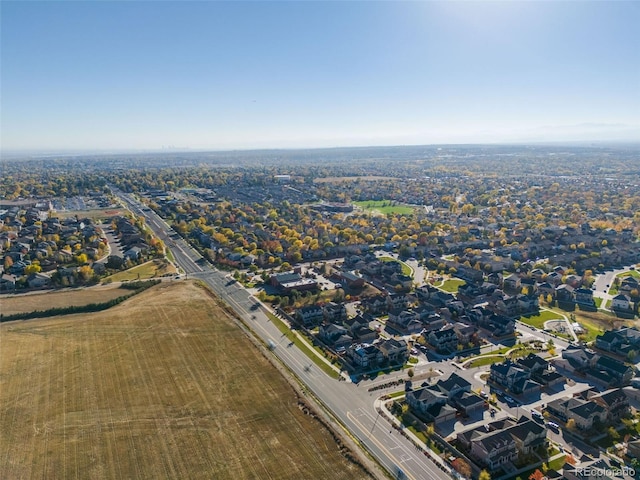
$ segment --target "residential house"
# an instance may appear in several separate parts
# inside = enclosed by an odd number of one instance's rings
[[[616,386],[628,385],[635,374],[635,370],[634,367],[629,366],[611,357],[603,355],[599,355],[595,364],[595,368],[603,370],[613,378],[613,381],[609,385]]]
[[[383,360],[384,361],[391,365],[403,365],[409,359],[409,353],[408,346],[405,340],[398,340],[391,338],[382,340],[376,344],[377,347],[382,354]]]
[[[420,318],[425,331],[427,332],[440,329],[444,327],[446,323],[445,320],[438,314],[432,312],[426,315],[419,315]]]
[[[4,291],[15,290],[16,286],[17,277],[14,275],[5,273],[0,276],[0,291]]]
[[[531,373],[517,364],[508,360],[504,362],[492,364],[490,368],[490,380],[515,394],[521,394],[530,392],[541,388],[540,384],[530,379]]]
[[[471,342],[477,332],[477,328],[475,326],[466,324],[461,322],[457,322],[452,326],[457,336],[459,343],[466,346]]]
[[[539,293],[546,296],[547,295],[555,295],[555,287],[548,282],[542,282],[537,284],[537,289]]]
[[[640,331],[634,327],[623,327],[616,330],[607,331],[596,337],[595,344],[597,348],[627,357],[629,355],[635,353],[640,353]]]
[[[359,315],[353,318],[344,320],[343,324],[349,332],[349,335],[353,337],[358,343],[372,343],[378,338],[378,332],[369,328],[369,322]]]
[[[333,347],[336,351],[344,349],[352,344],[353,338],[348,335],[347,329],[342,326],[331,324],[322,324],[319,329],[318,337],[329,346]]]
[[[604,424],[606,417],[605,409],[601,406],[594,402],[587,401],[578,397],[566,397],[550,401],[546,406],[546,410],[551,414],[565,422],[571,419],[575,422],[576,427],[582,430],[589,430],[600,423]]]
[[[424,333],[425,338],[430,345],[434,347],[436,351],[443,353],[450,353],[457,350],[458,342],[458,337],[455,330],[451,325],[438,330],[429,331]]]
[[[473,413],[484,410],[486,403],[484,399],[475,393],[464,392],[456,396],[451,402],[458,412],[465,416],[471,416]]]
[[[545,281],[556,287],[562,284],[562,276],[560,273],[556,272],[551,272],[553,273],[548,274]]]
[[[414,292],[415,296],[420,300],[422,301],[426,300],[430,297],[432,289],[433,290],[435,290],[435,288],[429,285],[422,285],[424,286],[417,287]]]
[[[517,423],[508,429],[516,443],[516,448],[520,455],[527,455],[538,449],[546,449],[548,446],[547,431],[546,427],[524,416],[522,416]]]
[[[384,295],[377,295],[372,297],[368,297],[361,300],[361,304],[364,310],[369,313],[373,315],[382,314],[388,312],[388,306],[387,297]]]
[[[623,294],[619,294],[612,298],[611,309],[615,311],[628,311],[632,310],[632,306],[631,299],[628,295]]]
[[[339,276],[344,286],[348,288],[360,288],[364,287],[365,283],[365,279],[363,277],[359,276],[352,272],[346,271],[348,272],[339,272]]]
[[[591,289],[583,288],[579,288],[574,291],[576,303],[581,304],[587,305],[589,306],[594,305],[593,292]]]
[[[539,310],[539,297],[536,295],[527,295],[519,294],[516,298],[518,303],[517,308],[520,315],[524,314],[537,313]]]
[[[38,288],[43,287],[51,283],[50,277],[42,273],[35,273],[27,276],[27,282],[30,288]]]
[[[565,362],[556,362],[558,365],[562,364],[567,368],[578,372],[597,382],[611,387],[615,387],[629,384],[635,373],[634,368],[626,365],[622,362],[608,356],[597,354],[592,350],[570,345],[562,352],[562,358]]]
[[[431,387],[426,387],[416,390],[412,389],[406,392],[405,400],[414,414],[428,422],[433,421],[436,426],[442,423],[449,421],[454,420],[456,415],[456,409],[447,404],[447,395]]]
[[[140,258],[141,254],[141,250],[139,247],[135,246],[127,250],[123,253],[125,259],[128,259],[132,261],[136,261]]]
[[[617,388],[602,392],[590,397],[590,400],[603,407],[605,411],[607,421],[612,424],[617,424],[621,418],[628,416],[630,412],[630,407],[629,400],[625,392],[622,388]]]
[[[504,295],[500,295],[498,296],[493,296],[490,303],[496,314],[501,315],[508,317],[514,317],[518,316],[519,310],[519,302],[518,298],[514,296]]]
[[[531,278],[535,280],[537,282],[541,282],[545,274],[545,272],[539,268],[534,268],[529,274]]]
[[[344,322],[347,318],[347,313],[345,305],[341,303],[329,302],[323,306],[323,312],[325,320],[329,322],[338,324]]]
[[[555,295],[558,302],[575,302],[574,288],[567,284],[562,284],[558,286],[557,285]]]
[[[419,318],[419,316],[415,311],[409,310],[404,310],[397,313],[390,313],[385,326],[394,330],[404,335],[420,333],[423,329],[423,325]]]
[[[390,294],[386,297],[389,310],[393,312],[398,312],[403,310],[407,308],[409,301],[408,296],[404,293],[397,293],[395,292]]]
[[[565,283],[575,289],[579,289],[582,284],[582,279],[580,276],[573,274],[569,275],[565,278]]]
[[[348,347],[346,353],[347,357],[357,369],[367,370],[376,368],[382,359],[382,355],[379,349],[375,345],[367,344],[356,344]]]
[[[324,318],[324,313],[322,307],[315,305],[308,305],[310,306],[305,306],[297,310],[295,315],[296,319],[302,323],[306,327],[312,327],[319,324]]]
[[[505,465],[513,463],[518,457],[516,442],[510,433],[506,430],[497,430],[480,435],[471,440],[471,456],[482,466],[486,467],[490,473],[494,472],[504,467]]]
[[[504,278],[503,283],[503,288],[508,291],[519,293],[521,288],[521,277],[517,274],[514,273]]]

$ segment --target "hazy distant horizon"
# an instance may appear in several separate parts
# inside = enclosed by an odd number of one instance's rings
[[[256,152],[280,152],[339,150],[349,150],[409,148],[423,147],[428,148],[449,148],[462,147],[467,148],[480,147],[555,147],[578,148],[635,148],[640,150],[640,140],[603,141],[592,140],[590,141],[506,142],[482,143],[433,143],[374,145],[342,145],[313,147],[284,147],[262,148],[230,148],[226,149],[204,148],[200,149],[178,148],[143,149],[10,149],[1,149],[0,153],[8,159],[14,158],[64,156],[74,157],[78,156],[117,155],[169,154],[230,153],[246,152],[248,154]]]
[[[325,148],[358,145],[392,145],[640,141],[640,32],[640,2],[435,1],[413,2],[228,2],[222,1],[170,2],[10,1],[2,1],[0,21],[2,77],[1,132],[3,151],[162,151],[163,147],[190,150],[243,150],[289,148]]]

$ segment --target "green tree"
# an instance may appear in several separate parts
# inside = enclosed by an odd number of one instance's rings
[[[478,480],[491,480],[491,477],[488,471],[486,470],[482,470],[479,475],[478,478]]]

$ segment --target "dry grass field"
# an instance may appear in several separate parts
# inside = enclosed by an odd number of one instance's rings
[[[0,328],[0,479],[124,479],[198,479],[351,479],[368,477],[367,472],[344,458],[330,431],[301,410],[296,392],[203,289],[187,281],[157,286],[109,310],[100,313],[1,324]]]
[[[5,315],[35,311],[70,306],[79,306],[104,302],[123,296],[130,294],[131,291],[118,288],[112,285],[107,286],[96,286],[88,288],[82,288],[74,290],[37,292],[20,295],[5,295],[0,298],[0,311]]]
[[[104,280],[115,282],[129,281],[142,280],[160,277],[166,274],[177,274],[176,267],[165,259],[155,259],[129,269],[115,274],[108,277]]]

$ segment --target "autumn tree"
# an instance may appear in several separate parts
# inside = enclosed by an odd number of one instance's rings
[[[543,480],[545,477],[544,473],[541,470],[537,469],[528,477],[529,479],[530,480]]]
[[[461,458],[456,458],[452,463],[452,467],[465,478],[470,478],[472,473],[470,465]]]

